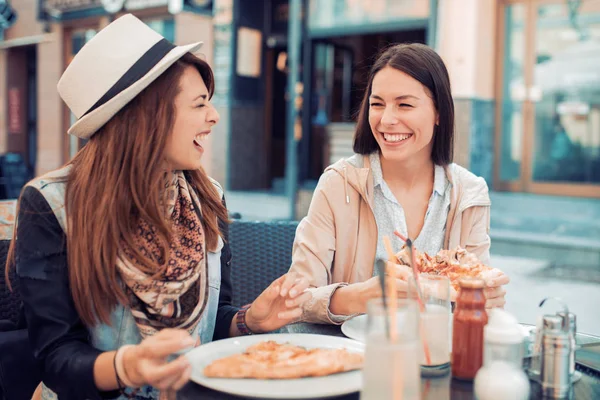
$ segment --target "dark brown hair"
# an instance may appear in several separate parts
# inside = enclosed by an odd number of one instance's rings
[[[454,106],[448,72],[442,59],[435,51],[426,45],[415,43],[411,44],[397,44],[386,49],[377,59],[369,72],[368,83],[359,109],[353,147],[354,152],[360,154],[370,154],[380,149],[374,137],[369,124],[369,99],[371,95],[373,78],[382,69],[389,66],[405,73],[417,80],[428,89],[439,117],[439,126],[434,126],[433,144],[431,157],[434,164],[444,166],[450,164],[453,159],[454,123]]]
[[[167,267],[168,257],[164,257],[164,264],[143,255],[133,243],[139,217],[154,226],[163,249],[168,249],[172,231],[164,218],[163,196],[165,191],[164,150],[172,130],[176,113],[174,99],[180,91],[179,80],[186,68],[192,66],[199,71],[212,97],[214,91],[214,80],[212,70],[206,62],[190,54],[186,54],[122,109],[93,136],[71,161],[72,168],[67,179],[65,202],[67,218],[67,252],[70,288],[75,306],[83,322],[90,327],[99,321],[109,323],[110,313],[118,303],[128,305],[126,293],[119,281],[116,260],[122,239],[132,251],[146,273],[157,274]],[[203,224],[207,249],[215,249],[219,234],[218,219],[227,221],[227,212],[215,187],[203,170],[187,171],[190,182],[196,189],[202,202]],[[7,266],[14,264],[16,242],[13,236]]]

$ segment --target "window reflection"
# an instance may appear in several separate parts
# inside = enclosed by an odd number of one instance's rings
[[[534,68],[535,88],[541,92],[541,98],[535,103],[535,131],[533,177],[534,181],[549,182],[600,183],[600,69],[600,3],[587,1],[580,10],[588,12],[570,16],[567,8],[560,4],[552,4],[539,7],[536,31],[536,64]]]

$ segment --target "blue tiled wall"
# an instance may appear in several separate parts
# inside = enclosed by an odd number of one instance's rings
[[[492,187],[494,159],[494,132],[495,120],[494,116],[495,110],[495,100],[471,99],[470,116],[470,148],[469,169],[475,174],[484,178],[491,189]]]

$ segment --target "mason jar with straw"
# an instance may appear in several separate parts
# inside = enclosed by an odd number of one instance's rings
[[[421,371],[423,376],[442,376],[448,374],[450,370],[450,320],[451,314],[450,291],[450,283],[448,277],[422,273],[419,277],[419,288],[425,308],[420,314],[421,337],[423,341],[423,348],[426,342],[429,347],[430,357],[428,362],[423,351],[421,359]],[[408,281],[408,298],[417,300],[418,295],[417,284],[412,276]]]
[[[406,299],[397,299],[393,301],[388,297],[384,302],[383,298],[372,299],[367,304],[367,314],[365,358],[363,370],[363,386],[360,396],[361,400],[417,400],[421,399],[421,388],[419,362],[420,351],[417,304],[412,300]]]

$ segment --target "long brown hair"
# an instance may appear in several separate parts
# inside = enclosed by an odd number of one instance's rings
[[[380,149],[374,137],[369,124],[369,99],[372,93],[372,84],[374,77],[379,71],[388,66],[405,73],[421,83],[429,92],[439,116],[439,125],[434,126],[433,144],[431,158],[434,164],[444,166],[452,163],[454,146],[454,104],[452,96],[449,75],[442,58],[431,48],[423,44],[413,43],[409,44],[396,44],[385,49],[375,62],[369,73],[367,86],[358,113],[356,130],[354,135],[353,148],[354,152],[360,154],[370,154]]]
[[[168,257],[163,257],[163,264],[142,254],[132,242],[137,229],[137,221],[141,218],[156,228],[162,249],[168,249],[171,229],[164,217],[163,197],[166,178],[164,167],[164,150],[175,121],[176,110],[173,102],[180,90],[179,80],[186,67],[195,67],[201,75],[211,95],[215,92],[213,72],[207,63],[191,54],[186,54],[166,71],[101,128],[77,154],[70,163],[72,167],[67,179],[65,201],[67,220],[67,252],[70,288],[75,306],[83,322],[89,327],[99,322],[110,323],[110,313],[118,303],[128,305],[125,289],[120,282],[116,266],[117,255],[122,241],[126,243],[147,273],[160,274],[168,264]],[[227,212],[216,189],[203,169],[186,172],[192,186],[195,187],[202,202],[202,217],[207,249],[215,249],[219,235],[218,218],[227,222]],[[16,240],[12,239],[7,265],[14,264]]]

